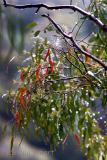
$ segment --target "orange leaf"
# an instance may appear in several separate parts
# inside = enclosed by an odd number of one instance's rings
[[[91,64],[91,58],[87,55],[85,55],[85,63],[87,64]],[[88,49],[86,49],[86,51],[90,56],[90,53]]]
[[[49,63],[51,67],[51,71],[53,74],[54,70],[54,63],[50,58]]]

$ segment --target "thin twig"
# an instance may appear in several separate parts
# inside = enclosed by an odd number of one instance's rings
[[[99,59],[93,55],[88,53],[89,52],[84,51],[73,38],[70,34],[70,36],[63,32],[60,27],[56,24],[57,23],[48,16],[50,15],[45,15],[45,14],[41,16],[45,17],[48,18],[48,19],[54,26],[59,32],[59,33],[65,37],[66,38],[70,40],[72,41],[70,42],[72,42],[74,47],[81,53],[84,55],[88,56],[89,57],[99,64],[106,70],[107,70],[107,65],[104,63]]]
[[[32,8],[37,8],[37,13],[40,9],[41,8],[46,8],[49,10],[57,9],[55,10],[64,9],[72,9],[73,11],[77,11],[94,22],[96,24],[104,31],[107,32],[107,25],[103,24],[100,20],[90,13],[85,11],[82,9],[74,5],[63,5],[53,6],[49,6],[45,4],[35,4],[19,5],[15,5],[7,3],[6,0],[3,0],[5,8],[6,7],[11,7],[19,9]],[[81,53],[89,57],[98,63],[106,70],[107,70],[107,66],[99,59],[93,55],[88,53],[82,49],[74,39],[73,37],[68,35],[62,31],[58,25],[48,16],[50,15],[45,15],[45,14],[41,16],[45,17],[48,18],[48,19],[60,33],[62,35],[66,38],[70,40],[73,44],[74,47]]]
[[[49,10],[53,10],[66,9],[70,9],[74,11],[74,12],[76,11],[83,15],[84,16],[88,18],[101,28],[103,31],[107,32],[107,25],[105,24],[100,20],[93,15],[93,14],[82,9],[77,6],[73,5],[63,5],[51,6],[44,4],[33,4],[19,5],[14,5],[6,2],[6,0],[3,0],[3,3],[5,7],[11,7],[19,9],[33,8],[37,8],[36,13],[42,8],[45,8]]]

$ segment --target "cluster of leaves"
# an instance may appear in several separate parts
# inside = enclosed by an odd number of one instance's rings
[[[93,34],[89,41],[89,45],[93,45],[92,49],[92,53],[94,54],[101,59],[105,61],[106,61],[107,57],[107,44],[106,40],[107,36],[105,32],[104,32],[99,28],[95,26],[95,31],[94,29]],[[101,20],[104,24],[107,24],[107,1],[103,0],[91,0],[91,2],[87,9],[89,9],[87,10],[94,14],[94,16]]]
[[[46,143],[50,144],[52,148],[56,146],[60,143],[65,144],[69,133],[71,137],[73,137],[78,146],[86,153],[87,159],[91,159],[92,157],[96,160],[102,158],[107,159],[107,137],[101,135],[99,126],[95,118],[96,114],[91,111],[90,106],[94,106],[94,101],[100,94],[103,89],[105,90],[106,81],[104,84],[104,80],[106,77],[106,75],[98,72],[101,67],[91,65],[89,57],[84,57],[85,63],[90,70],[88,72],[81,75],[80,70],[84,69],[84,65],[75,58],[73,48],[68,48],[67,45],[66,51],[60,50],[56,48],[49,43],[46,39],[36,38],[34,46],[28,54],[28,58],[30,59],[30,63],[26,66],[22,67],[19,67],[20,73],[20,77],[18,80],[18,86],[16,91],[9,92],[9,98],[12,103],[12,111],[14,118],[14,127],[13,131],[18,130],[21,135],[22,135],[23,130],[27,130],[32,123],[34,124],[32,130],[34,130],[35,134],[39,136],[43,136],[46,142]],[[13,139],[14,135],[12,131],[11,150],[13,145]],[[74,66],[79,65],[79,69]],[[80,57],[82,55],[78,53]],[[35,32],[34,34],[34,35],[38,32]],[[94,73],[93,69],[94,67]]]
[[[9,99],[12,105],[12,111],[14,119],[14,122],[12,130],[11,151],[13,146],[15,129],[22,135],[24,131],[28,129],[30,124],[32,126],[32,130],[34,130],[35,135],[38,135],[39,137],[43,136],[46,142],[53,148],[60,144],[64,145],[68,138],[68,134],[72,137],[80,148],[85,154],[89,160],[92,159],[98,160],[103,159],[107,160],[107,138],[106,133],[102,133],[101,129],[98,124],[97,117],[99,113],[94,110],[96,106],[95,101],[96,99],[100,98],[102,103],[103,108],[106,110],[107,96],[107,77],[106,72],[102,69],[100,65],[95,63],[94,61],[87,56],[85,56],[80,53],[66,41],[66,40],[63,36],[63,41],[65,46],[60,49],[56,47],[48,42],[47,38],[42,39],[37,37],[32,48],[28,54],[28,59],[30,59],[30,63],[27,65],[19,68],[20,73],[20,77],[17,82],[17,88],[15,91],[9,92]],[[90,54],[92,53],[102,60],[106,60],[106,36],[99,28],[90,40],[90,42],[93,46],[91,52],[87,47],[83,45],[81,47]],[[105,13],[101,15],[102,10],[98,8],[100,3],[94,3],[97,2],[93,0],[88,9],[93,11],[96,16],[106,23]],[[44,29],[44,33],[46,33],[53,30],[50,25]],[[28,27],[32,27],[36,26],[36,22],[32,22]],[[38,36],[41,32],[39,31],[34,32],[34,37]],[[105,120],[105,127],[107,127],[107,123]]]

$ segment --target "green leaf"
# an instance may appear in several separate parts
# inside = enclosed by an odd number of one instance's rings
[[[45,34],[47,31],[49,32],[53,31],[53,29],[52,25],[49,24],[44,30]]]
[[[39,35],[40,31],[39,30],[35,32],[34,35],[36,37]]]
[[[37,26],[37,22],[33,22],[29,24],[25,27],[28,29],[30,29]]]
[[[2,130],[2,136],[4,137],[6,133],[7,128],[7,124],[5,124]]]
[[[10,149],[10,153],[12,156],[12,152],[14,140],[14,129],[15,129],[13,125],[12,130],[11,136]]]

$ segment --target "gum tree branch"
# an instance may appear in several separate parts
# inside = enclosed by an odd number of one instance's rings
[[[107,25],[102,22],[102,21],[97,18],[92,14],[91,13],[84,10],[74,5],[61,5],[53,6],[49,6],[45,4],[33,4],[19,5],[14,5],[6,2],[8,1],[4,0],[3,0],[4,6],[7,7],[11,7],[19,9],[33,8],[37,8],[36,13],[42,8],[45,8],[49,10],[53,10],[66,9],[70,9],[74,11],[74,12],[76,11],[80,13],[82,15],[88,18],[101,28],[103,31],[107,32]]]
[[[90,13],[85,11],[78,7],[74,5],[65,5],[53,6],[49,6],[45,4],[35,4],[19,5],[15,5],[7,3],[6,0],[3,0],[5,8],[6,7],[11,7],[19,9],[33,8],[37,8],[36,12],[37,12],[41,9],[39,8],[45,8],[49,10],[53,10],[66,9],[73,9],[71,10],[76,11],[88,18],[101,28],[103,31],[107,32],[107,25],[104,24],[98,19],[96,17]],[[54,26],[59,32],[60,34],[71,41],[73,45],[78,51],[84,55],[88,56],[89,57],[99,64],[106,70],[107,70],[107,65],[104,64],[106,63],[104,63],[99,59],[93,55],[91,54],[90,54],[82,49],[74,39],[73,36],[70,36],[63,32],[61,28],[57,25],[55,21],[50,18],[49,15],[45,15],[45,14],[41,16],[45,17],[48,18],[48,19]]]
[[[71,41],[73,45],[78,51],[84,55],[88,56],[89,57],[99,64],[106,70],[107,70],[107,65],[104,63],[99,59],[93,55],[83,50],[74,39],[73,36],[70,36],[63,32],[61,29],[52,18],[51,20],[51,17],[48,17],[50,16],[45,14],[41,16],[45,17],[48,18],[48,19],[53,25],[57,30],[57,32],[58,30],[60,34]]]

